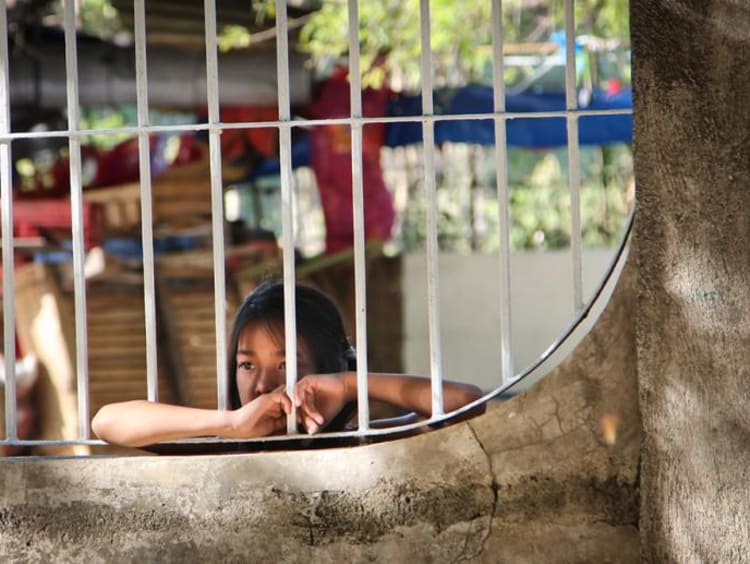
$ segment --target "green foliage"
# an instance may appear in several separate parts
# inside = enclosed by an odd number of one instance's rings
[[[568,247],[571,235],[571,201],[568,180],[567,149],[561,148],[542,155],[519,149],[511,149],[509,152],[515,162],[526,161],[525,166],[531,167],[531,171],[510,184],[511,235],[511,247],[515,249],[554,249]],[[632,203],[628,191],[632,178],[632,153],[629,145],[613,145],[604,147],[582,147],[580,151],[580,195],[581,235],[584,248],[611,247],[619,244]]]
[[[110,0],[81,0],[79,6],[79,17],[81,29],[89,35],[105,38],[111,38],[123,29],[117,10],[112,5]],[[58,4],[59,16],[62,22],[63,2]]]
[[[438,240],[440,250],[458,252],[495,252],[499,247],[498,210],[494,147],[464,146],[443,146],[442,164],[437,179]],[[510,220],[509,233],[511,250],[549,250],[569,247],[571,237],[571,200],[568,179],[567,149],[563,148],[544,152],[508,147],[508,203]],[[585,248],[612,247],[619,244],[632,204],[632,153],[629,145],[613,145],[605,147],[583,147],[580,151],[580,198],[582,243]],[[427,233],[427,199],[421,181],[409,187],[408,205],[398,213],[402,221],[397,239],[400,250],[407,251],[423,248]],[[458,152],[455,147],[465,147],[464,155]]]
[[[245,26],[235,25],[228,25],[223,27],[217,38],[217,42],[218,46],[221,51],[227,51],[234,48],[243,48],[248,47],[251,43],[251,35]]]
[[[137,123],[135,120],[128,120],[126,109],[106,108],[83,108],[81,114],[81,121],[80,125],[82,129],[114,129],[122,127],[131,126]],[[84,144],[90,144],[100,149],[110,149],[116,145],[132,136],[131,134],[121,133],[98,134],[84,140]]]
[[[387,76],[407,90],[419,86],[421,45],[419,0],[370,0],[359,4],[359,44],[364,83],[377,86]],[[435,84],[461,84],[484,81],[491,75],[492,37],[491,1],[483,0],[462,0],[459,9],[453,0],[434,0],[430,2],[431,28],[431,46]],[[510,0],[503,4],[503,31],[505,43],[546,41],[552,31],[564,28],[562,1],[544,2],[524,0]],[[347,2],[325,2],[303,28],[300,35],[300,45],[317,61],[346,56],[349,50]],[[628,0],[584,0],[576,2],[576,34],[595,35],[599,37],[628,39]],[[506,79],[512,82],[514,69],[507,69]],[[378,55],[388,54],[381,66]]]
[[[575,17],[577,24],[577,32],[589,34],[597,37],[610,39],[617,38],[625,40],[629,39],[629,2],[625,0],[576,0],[575,5]]]

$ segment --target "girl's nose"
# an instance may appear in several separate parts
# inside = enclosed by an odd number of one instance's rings
[[[278,376],[276,371],[272,369],[265,369],[260,374],[256,384],[256,392],[259,394],[269,393],[278,387]]]

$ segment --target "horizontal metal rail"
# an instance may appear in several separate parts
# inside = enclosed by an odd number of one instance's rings
[[[485,112],[473,114],[437,114],[429,116],[398,116],[310,119],[298,119],[287,122],[279,121],[230,122],[159,125],[149,125],[142,128],[135,126],[124,126],[116,128],[98,128],[80,129],[76,131],[56,130],[28,132],[11,132],[0,134],[0,142],[12,141],[20,139],[86,137],[101,135],[122,134],[136,136],[141,132],[152,133],[173,133],[263,128],[284,126],[289,127],[310,128],[315,126],[336,124],[349,125],[359,124],[363,125],[374,124],[456,121],[470,120],[475,121],[502,119],[510,120],[523,119],[540,119],[557,118],[564,119],[569,116],[588,117],[615,115],[632,115],[632,108],[615,108],[598,110],[579,109],[571,111],[561,110],[538,112]]]

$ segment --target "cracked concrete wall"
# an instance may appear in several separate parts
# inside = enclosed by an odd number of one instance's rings
[[[522,396],[490,406],[486,415],[429,434],[359,448],[211,457],[165,457],[3,461],[0,465],[0,560],[10,562],[260,561],[311,562],[640,562],[676,561],[738,562],[747,560],[748,518],[747,384],[750,346],[747,311],[750,277],[749,216],[750,142],[750,40],[750,11],[733,1],[632,0],[636,119],[635,123],[638,214],[634,243],[638,268],[629,262],[602,318],[565,363]],[[638,398],[643,411],[643,439]],[[637,269],[638,298],[633,288]]]
[[[436,431],[387,443],[341,449],[215,456],[16,460],[0,463],[0,558],[6,562],[244,562],[267,561],[300,562],[638,562],[638,456],[640,441],[632,318],[633,300],[633,268],[627,264],[612,298],[595,327],[565,363],[523,395],[505,402],[493,402],[483,416]]]

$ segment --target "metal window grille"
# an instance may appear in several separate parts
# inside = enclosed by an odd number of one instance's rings
[[[208,133],[211,192],[218,409],[228,408],[227,382],[223,376],[226,365],[226,292],[223,217],[221,131],[240,128],[273,127],[278,129],[281,178],[283,273],[287,354],[296,358],[295,298],[294,235],[294,197],[291,152],[292,129],[300,127],[341,123],[351,128],[354,218],[357,374],[358,430],[323,435],[358,437],[398,433],[435,423],[464,412],[509,388],[518,378],[540,369],[551,352],[576,328],[577,322],[524,374],[515,374],[511,355],[510,220],[507,165],[506,124],[516,118],[561,118],[566,120],[571,210],[574,310],[585,317],[602,288],[585,305],[582,288],[580,190],[578,124],[580,117],[628,113],[632,110],[586,110],[578,107],[575,68],[574,1],[564,1],[566,52],[566,110],[530,113],[507,112],[505,105],[502,10],[501,1],[492,1],[493,113],[436,115],[433,109],[430,0],[420,0],[421,76],[423,114],[417,117],[363,117],[359,46],[359,6],[357,0],[348,0],[349,20],[350,118],[297,120],[291,119],[287,6],[285,0],[276,0],[276,25],[278,96],[278,121],[221,123],[219,113],[216,9],[213,0],[204,0],[208,121],[186,126],[154,126],[149,123],[147,75],[145,0],[134,0],[137,101],[137,126],[113,129],[83,130],[80,124],[75,2],[64,2],[64,18],[68,130],[61,131],[13,132],[10,126],[9,48],[7,40],[0,41],[0,193],[2,208],[3,309],[5,384],[5,436],[0,445],[19,446],[79,444],[104,444],[91,438],[90,429],[86,303],[83,226],[81,140],[93,134],[126,133],[137,136],[140,162],[141,211],[147,383],[145,398],[158,400],[157,369],[156,303],[151,172],[149,154],[149,135],[158,132],[204,131]],[[389,429],[371,429],[367,387],[366,277],[362,155],[363,125],[396,121],[421,123],[424,148],[424,179],[428,202],[427,252],[430,367],[433,415],[428,421]],[[19,139],[65,138],[69,146],[78,413],[78,439],[73,441],[20,440],[18,436],[16,411],[14,273],[13,216],[11,143]],[[501,323],[501,363],[497,390],[451,414],[444,413],[442,391],[443,374],[440,337],[437,209],[434,154],[435,141],[434,126],[439,120],[486,119],[494,122],[500,228],[498,262],[501,284],[498,299]],[[296,416],[288,418],[288,437],[260,438],[255,441],[295,439]],[[0,32],[7,38],[6,2],[0,3]],[[288,364],[287,389],[292,389],[298,375],[295,363]]]

